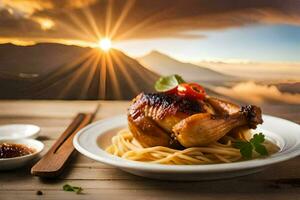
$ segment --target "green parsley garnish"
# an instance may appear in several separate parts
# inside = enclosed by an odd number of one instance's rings
[[[251,141],[238,141],[234,143],[234,147],[239,149],[241,154],[243,158],[247,159],[251,159],[252,157],[253,150],[263,156],[269,155],[268,154],[268,152],[265,146],[262,144],[265,140],[265,136],[261,133],[253,135],[253,137],[249,140]]]
[[[72,186],[68,184],[66,184],[63,186],[63,190],[65,191],[76,192],[76,194],[80,194],[81,193],[83,189],[80,187]]]
[[[167,76],[159,78],[159,79],[160,80],[156,81],[155,86],[156,91],[160,92],[164,92],[176,87],[177,86],[182,83],[185,83],[181,76],[174,74],[176,75]]]

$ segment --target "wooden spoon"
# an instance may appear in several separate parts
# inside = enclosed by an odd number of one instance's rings
[[[82,128],[89,124],[93,120],[94,114],[79,113],[65,131],[55,143],[43,157],[32,167],[31,172],[32,175],[43,177],[55,177],[59,176],[65,167],[71,156],[75,151],[73,144],[73,138],[76,133]]]

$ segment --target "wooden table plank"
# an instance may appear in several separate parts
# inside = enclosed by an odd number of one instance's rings
[[[86,167],[78,166],[75,164],[71,164],[68,170],[57,179],[60,180],[143,180],[147,180],[147,179],[132,175],[112,167],[108,167],[101,165],[97,165]],[[300,163],[300,158],[296,158],[287,162],[280,163],[268,168],[262,172],[242,177],[236,178],[241,180],[245,180],[252,181],[254,184],[258,181],[266,181],[268,180],[273,181],[285,179],[297,179],[300,175],[300,169],[299,171]],[[9,183],[15,182],[15,178],[9,173],[1,174],[1,181],[6,181]],[[29,167],[28,169],[20,170],[13,173],[18,177],[23,177],[25,180],[30,171]],[[13,185],[6,184],[0,187],[0,189],[5,189],[12,188]],[[208,182],[205,184],[210,184],[214,182]],[[228,182],[236,179],[229,179]],[[20,187],[24,187],[24,185],[20,185]]]
[[[244,200],[256,198],[270,199],[274,200],[279,199],[300,199],[300,157],[273,166],[267,169],[263,172],[233,179],[214,181],[184,182],[179,182],[157,181],[134,176],[107,165],[99,163],[78,154],[71,162],[66,172],[58,180],[43,180],[36,177],[32,177],[29,172],[29,168],[12,171],[0,172],[0,200],[17,198],[28,199],[90,199],[94,197],[101,199],[118,199],[121,197],[124,199],[180,199],[184,198],[193,199],[215,199],[220,198],[225,199],[242,199]],[[130,102],[116,101],[0,101],[0,124],[19,123],[31,123],[39,125],[41,128],[40,139],[46,144],[46,151],[54,141],[64,130],[78,112],[92,112],[100,102],[100,109],[96,115],[96,119],[100,119],[125,113]],[[265,105],[263,109],[265,113],[281,117],[300,123],[300,105]],[[66,182],[84,188],[84,195],[79,195],[62,191],[62,187]],[[36,196],[36,190],[43,190],[44,196]]]
[[[185,189],[169,189],[161,188],[145,190],[140,190],[138,189],[134,190],[96,189],[85,189],[84,194],[80,195],[69,193],[64,192],[60,190],[43,190],[43,196],[37,196],[35,191],[8,191],[3,195],[1,200],[9,200],[19,198],[24,199],[25,196],[27,200],[28,199],[47,199],[52,200],[63,199],[67,200],[68,199],[76,200],[87,199],[100,199],[109,200],[128,199],[157,200],[158,198],[164,200],[176,199],[203,200],[221,199],[224,200],[241,200],[266,199],[279,200],[286,199],[289,197],[294,200],[298,200],[300,196],[299,192],[292,189],[287,189],[283,191],[280,190],[276,191],[263,187],[264,191],[258,191],[253,195],[244,190],[240,190],[236,191],[232,184],[230,189],[223,191],[216,191],[216,189],[206,188],[196,188],[189,191],[185,191]]]
[[[48,117],[46,118],[52,117],[57,119],[60,118],[67,118],[74,117],[77,113],[82,112],[93,112],[98,104],[98,101],[53,101],[46,100],[44,101],[37,101],[23,100],[5,101],[1,100],[0,105],[1,117],[5,116],[6,117]]]

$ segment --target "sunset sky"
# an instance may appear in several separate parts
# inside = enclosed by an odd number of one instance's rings
[[[250,25],[252,26],[234,28],[214,31],[198,31],[197,33],[205,35],[205,38],[193,39],[188,40],[182,39],[164,39],[140,40],[118,44],[117,47],[124,49],[127,52],[133,55],[141,55],[154,49],[156,49],[174,57],[186,61],[208,60],[217,61],[239,62],[256,61],[273,61],[300,62],[300,26],[286,25]]]
[[[300,62],[300,1],[287,0],[283,1],[261,0],[254,1],[188,0],[170,0],[158,1],[144,0],[130,1],[116,0],[112,1],[100,0],[19,0],[15,1],[5,0],[0,0],[0,43],[10,42],[21,45],[28,45],[40,42],[49,42],[89,46],[97,44],[98,40],[104,37],[108,37],[112,39],[114,47],[122,50],[133,57],[141,56],[152,50],[157,50],[184,61],[201,61],[205,60],[239,62],[257,61],[270,62]]]

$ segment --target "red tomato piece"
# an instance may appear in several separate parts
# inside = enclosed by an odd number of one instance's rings
[[[177,86],[177,94],[181,96],[184,96],[197,99],[203,100],[205,97],[206,93],[203,87],[196,83],[183,83]]]

